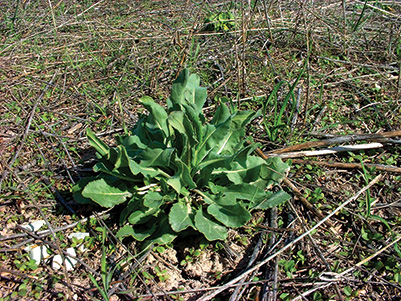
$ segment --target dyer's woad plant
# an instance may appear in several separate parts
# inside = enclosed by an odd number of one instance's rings
[[[202,111],[207,95],[206,89],[199,86],[200,81],[199,77],[185,69],[172,85],[171,97],[167,100],[167,110],[149,97],[143,97],[140,101],[150,114],[141,116],[133,128],[131,134],[117,137],[117,147],[111,148],[98,138],[89,130],[87,134],[91,145],[96,149],[99,162],[93,167],[98,176],[81,180],[73,189],[75,199],[79,203],[95,203],[107,209],[118,205],[121,209],[120,218],[121,228],[116,235],[120,237],[131,236],[137,240],[163,244],[171,242],[180,234],[194,230],[200,232],[209,240],[225,240],[229,228],[241,227],[250,220],[252,211],[266,209],[279,205],[288,199],[289,195],[281,190],[274,192],[266,190],[279,182],[288,167],[278,158],[265,160],[253,154],[255,147],[245,142],[245,126],[260,113],[251,111],[237,111],[223,103],[218,106],[212,120],[208,123]]]

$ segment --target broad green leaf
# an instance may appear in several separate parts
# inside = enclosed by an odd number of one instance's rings
[[[234,184],[250,183],[257,180],[260,176],[260,172],[261,166],[265,165],[265,160],[259,157],[253,156],[248,156],[245,162],[245,166],[234,160],[231,164],[231,168],[228,170],[224,168],[219,168],[212,173],[216,175],[221,174],[226,175],[229,180]]]
[[[170,177],[167,181],[167,184],[173,188],[179,195],[182,187],[181,184],[180,177],[178,176],[172,176],[174,177]]]
[[[169,215],[169,222],[172,228],[175,232],[179,232],[189,227],[190,226],[195,229],[195,227],[193,221],[193,215],[192,209],[190,205],[179,202],[179,203],[174,204],[171,209]]]
[[[102,162],[99,162],[94,165],[93,170],[95,172],[103,172],[114,177],[124,180],[132,182],[138,182],[142,179],[139,179],[139,178],[132,174],[130,169],[127,170],[129,171],[125,173],[121,173],[120,170],[111,170],[105,166]]]
[[[242,141],[245,135],[245,127],[249,122],[261,114],[259,112],[247,111],[237,111],[235,115],[232,116],[231,121],[229,134],[225,138],[219,146],[217,153],[226,154],[226,153],[231,154],[235,152],[235,150],[239,148]]]
[[[87,131],[87,135],[90,145],[95,148],[96,151],[102,156],[106,156],[108,153],[110,149],[102,140],[98,138],[92,130],[88,128]]]
[[[176,145],[175,152],[175,156],[176,158],[180,158],[180,160],[187,163],[187,164],[191,164],[192,156],[191,146],[189,142],[188,137],[186,134],[182,134],[177,132],[175,132],[174,143]],[[173,168],[177,166],[172,165]],[[175,159],[174,162],[175,164]]]
[[[201,163],[213,149],[217,150],[228,134],[231,119],[228,119],[227,121],[218,125],[205,124],[203,127],[203,135],[201,139],[201,143],[197,146],[195,154],[195,166]]]
[[[266,180],[270,180],[275,183],[278,183],[286,173],[289,169],[289,165],[285,163],[281,160],[282,159],[277,157],[273,157],[266,160],[266,164],[267,165],[262,168],[261,177]]]
[[[266,197],[266,193],[264,190],[257,187],[251,184],[244,183],[236,185],[232,185],[228,187],[227,188],[223,194],[228,197],[235,197],[238,199],[247,200],[251,202],[255,201],[260,200]]]
[[[184,121],[185,115],[183,111],[174,111],[170,113],[168,117],[168,121],[171,126],[180,133],[182,134],[186,134],[187,133],[186,129],[184,125]]]
[[[148,131],[148,129],[146,125],[146,122],[148,118],[148,115],[143,114],[138,117],[138,120],[132,129],[132,136],[134,136],[138,137],[139,140],[147,146],[148,143],[152,141],[151,136],[152,136]]]
[[[181,110],[181,105],[184,101],[184,91],[186,88],[189,76],[189,71],[188,69],[184,69],[178,76],[174,82],[173,83],[170,97],[167,102],[169,110],[171,111],[176,110]]]
[[[206,125],[204,132],[203,142],[206,144],[206,148],[209,149],[213,148],[217,150],[220,149],[222,144],[224,143],[225,139],[229,134],[230,126],[231,122],[231,118],[228,118],[226,121],[217,125],[213,126],[209,124]]]
[[[128,218],[128,222],[131,224],[135,225],[139,224],[143,224],[149,221],[150,218],[157,215],[160,211],[160,209],[158,208],[149,208],[144,206],[140,206],[139,210],[137,210],[131,213]]]
[[[119,185],[119,187],[113,185],[117,184],[102,178],[89,182],[83,190],[82,193],[83,196],[90,199],[98,204],[103,207],[110,208],[122,203],[126,201],[127,197],[131,197],[132,195],[127,189],[127,187],[123,184]]]
[[[220,104],[216,110],[212,119],[211,124],[217,125],[218,124],[224,123],[228,119],[232,117],[228,108],[225,104]]]
[[[126,204],[126,206],[122,208],[120,215],[119,221],[120,225],[121,225],[125,224],[127,220],[129,215],[135,211],[140,210],[142,207],[143,209],[143,204],[142,199],[137,198],[137,197],[135,194]]]
[[[171,157],[174,152],[173,148],[162,149],[158,148],[153,149],[149,148],[146,148],[141,154],[141,159],[140,164],[141,166],[152,167],[168,167],[170,164]]]
[[[195,138],[196,144],[200,142],[202,138],[203,133],[203,129],[202,126],[205,120],[205,118],[202,112],[198,112],[194,106],[190,104],[183,104],[183,107],[188,120],[191,124],[190,128],[193,128],[193,135]],[[185,123],[185,118],[184,121]]]
[[[114,149],[110,149],[109,154],[113,154],[113,159],[102,160],[102,162],[98,162],[93,168],[96,173],[101,171],[116,177],[124,180],[137,182],[139,180],[135,176],[131,171],[129,167],[129,163],[130,159],[124,147],[121,145]],[[114,164],[114,166],[111,165]]]
[[[260,110],[255,112],[256,111],[252,111],[248,110],[249,111],[237,111],[233,117],[232,118],[232,129],[245,129],[245,126],[250,122],[256,118],[261,116],[262,115]]]
[[[73,186],[72,187],[71,191],[75,200],[78,204],[93,204],[93,201],[89,198],[83,196],[82,193],[83,190],[87,184],[98,178],[95,177],[90,177],[82,179]]]
[[[209,241],[218,240],[223,240],[227,239],[227,237],[228,233],[226,228],[220,224],[212,220],[214,218],[208,214],[203,212],[204,211],[200,208],[196,211],[195,218],[195,226],[198,230],[200,232],[205,235],[205,236]]]
[[[149,123],[153,125],[154,129],[158,129],[163,133],[164,137],[168,137],[169,135],[169,131],[167,123],[167,117],[168,117],[167,113],[163,107],[155,102],[152,98],[145,96],[140,99],[140,101],[149,112],[149,115],[147,119],[147,123]]]
[[[113,170],[118,159],[119,155],[117,150],[113,148],[109,148],[108,152],[107,152],[106,156],[100,156],[97,152],[97,158],[101,160],[101,161],[108,169]]]
[[[131,157],[134,157],[139,150],[139,152],[142,150],[148,147],[147,146],[147,145],[141,142],[140,137],[136,135],[130,135],[125,137],[124,138],[121,144],[126,150],[128,154],[130,154]]]
[[[196,74],[191,74],[189,78],[187,86],[187,90],[184,93],[185,99],[190,103],[195,105],[198,111],[198,113],[201,113],[203,107],[207,97],[207,92],[206,88],[202,87],[200,87],[200,77]]]
[[[227,205],[225,206],[214,204],[209,205],[207,211],[219,221],[226,226],[235,228],[240,227],[247,223],[252,217],[248,210],[241,206],[239,202],[234,205]]]
[[[194,193],[195,192],[201,196],[202,196],[203,200],[206,204],[212,204],[216,202],[216,197],[218,196],[208,193],[210,192],[205,191],[197,190],[199,189],[194,189]]]
[[[169,114],[168,121],[171,126],[179,133],[186,136],[191,144],[191,146],[195,146],[197,144],[198,140],[194,126],[188,118],[187,114],[186,114],[182,111],[174,111]],[[186,145],[187,148],[190,145]]]
[[[151,209],[159,208],[164,202],[163,197],[159,192],[154,191],[150,191],[146,193],[143,199],[143,205]]]
[[[254,150],[256,149],[258,145],[254,143],[254,144],[243,147],[239,149],[240,150],[236,152],[234,156],[233,161],[238,163],[239,164],[244,167],[248,166],[247,163],[249,157],[255,157],[257,156],[253,155]],[[264,161],[262,158],[258,157],[260,164],[262,164],[262,160]]]
[[[208,187],[209,187],[211,192],[214,194],[222,194],[222,192],[226,191],[227,187],[219,185],[214,184],[216,183],[210,182],[208,183]]]
[[[258,187],[251,184],[245,183],[235,185],[225,186],[219,186],[212,184],[214,183],[209,183],[209,186],[214,194],[221,193],[226,197],[239,199],[246,200],[251,202],[256,202],[263,199],[267,197],[266,192],[262,189]]]
[[[114,167],[115,169],[126,168],[129,170],[129,158],[125,148],[123,146],[119,145],[116,149],[117,156]]]
[[[192,189],[196,187],[196,185],[193,180],[191,176],[190,170],[188,166],[182,161],[180,159],[176,159],[175,162],[178,170],[177,171],[177,176],[180,178],[181,184],[188,187],[188,189]]]
[[[210,151],[208,154],[201,163],[199,163],[196,169],[194,169],[193,173],[195,173],[203,169],[208,167],[214,169],[216,169],[224,166],[228,167],[228,163],[232,160],[232,156],[226,156],[220,155],[213,151]]]
[[[151,241],[156,244],[164,245],[172,242],[177,236],[177,235],[172,229],[169,223],[167,215],[163,215],[165,216],[160,216],[157,225],[157,229],[153,234],[151,237]]]
[[[260,210],[264,210],[266,209],[275,207],[283,203],[291,198],[289,194],[282,190],[279,191],[275,193],[268,191],[267,194],[267,198],[261,201],[255,201],[250,207],[251,209]]]
[[[151,227],[141,227],[129,225],[125,225],[124,227],[120,228],[116,234],[116,237],[122,239],[125,237],[129,237],[130,236],[139,241],[143,241],[144,240],[153,234],[156,228],[156,224],[152,224],[154,225]]]
[[[192,163],[191,162],[191,145],[196,145],[196,139],[194,135],[193,128],[182,111],[173,111],[169,116],[169,123],[175,131],[175,136],[174,145],[177,151],[177,155],[188,164]]]
[[[229,164],[233,157],[228,156],[218,155],[215,151],[210,151],[206,158],[192,170],[192,177],[199,187],[204,187],[209,183],[213,171],[219,168],[225,167],[225,168],[229,167]]]
[[[136,175],[140,173],[146,177],[150,177],[149,178],[158,176],[158,175],[162,174],[166,176],[169,176],[159,169],[152,167],[144,167],[132,160],[129,161],[129,165],[131,172],[135,175]]]
[[[194,74],[190,74],[189,69],[184,69],[173,83],[170,97],[168,100],[168,106],[170,111],[180,110],[181,106],[188,103],[194,105],[196,108],[199,115],[202,109],[207,97],[207,93],[206,88],[200,87],[200,79],[198,75]]]

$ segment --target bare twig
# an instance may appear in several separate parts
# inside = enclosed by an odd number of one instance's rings
[[[145,300],[155,300],[149,298],[154,297],[161,297],[166,295],[183,294],[191,294],[210,291],[217,289],[219,288],[217,287],[203,287],[201,288],[190,289],[184,290],[177,290],[171,291],[164,293],[157,293],[149,294],[137,295],[134,297],[140,299]],[[258,284],[262,284],[266,282],[265,280],[260,280],[258,281],[251,281],[243,283],[246,285]],[[235,287],[243,284],[235,284],[231,287]],[[201,299],[197,299],[195,300],[199,300]]]
[[[368,143],[370,144],[351,145],[347,145],[336,147],[319,150],[313,151],[304,151],[294,152],[282,153],[278,154],[272,153],[267,154],[267,157],[294,158],[312,156],[316,156],[334,154],[341,152],[350,152],[363,150],[370,149],[374,149],[384,147],[384,145],[380,143]]]
[[[313,148],[317,148],[336,144],[340,144],[348,142],[363,141],[361,140],[372,141],[376,141],[379,139],[388,138],[392,138],[396,137],[401,136],[401,129],[396,131],[380,133],[366,134],[359,134],[343,136],[339,136],[328,139],[317,141],[312,141],[291,146],[269,152],[268,154],[278,154],[290,152],[307,149]]]
[[[61,248],[59,242],[59,241],[54,231],[53,227],[40,207],[37,202],[34,196],[33,196],[28,188],[18,176],[14,173],[14,177],[19,181],[24,188],[31,201],[34,206],[38,211],[40,215],[45,222],[50,232],[54,239],[55,243],[51,245],[55,248],[63,258],[64,265],[63,266],[63,271],[67,284],[68,287],[71,288],[70,283],[71,285],[71,282],[69,276],[67,272],[66,262],[64,257],[65,253]],[[19,230],[20,229],[28,233],[28,235],[35,237],[34,233],[23,228],[19,226]]]
[[[1,277],[4,277],[5,274],[10,274],[21,277],[33,279],[37,280],[38,278],[39,277],[28,275],[30,274],[20,272],[20,271],[15,270],[11,270],[2,268],[0,268],[0,273]]]
[[[401,168],[396,166],[379,164],[363,163],[364,164],[358,163],[348,163],[332,162],[328,162],[312,160],[292,159],[293,164],[312,164],[322,166],[335,168],[356,169],[363,169],[363,165],[364,166],[368,168],[374,168],[377,170],[389,172],[394,172],[401,173]]]

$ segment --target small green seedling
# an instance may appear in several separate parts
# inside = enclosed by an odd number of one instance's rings
[[[233,14],[229,11],[225,12],[215,13],[213,13],[206,17],[204,22],[205,26],[204,30],[207,31],[215,31],[219,32],[224,31],[224,32],[229,31],[235,28],[235,18]]]

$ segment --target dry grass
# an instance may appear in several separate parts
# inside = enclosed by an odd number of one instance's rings
[[[156,248],[143,255],[134,241],[117,241],[114,237],[117,225],[112,212],[97,212],[74,203],[70,193],[71,184],[91,173],[94,157],[85,137],[85,128],[91,128],[112,145],[114,135],[135,122],[139,111],[138,98],[146,94],[163,102],[168,97],[171,82],[184,66],[199,74],[209,93],[208,110],[212,116],[215,97],[228,96],[241,108],[259,109],[279,80],[294,82],[304,67],[304,72],[295,90],[299,100],[298,118],[284,111],[290,130],[281,132],[275,141],[269,141],[261,124],[256,123],[248,130],[265,152],[286,146],[334,135],[390,132],[400,129],[401,5],[396,1],[254,1],[251,9],[247,2],[227,1],[39,1],[26,0],[2,3],[0,18],[0,184],[0,257],[0,300],[26,299],[55,300],[91,300],[102,297],[87,275],[92,274],[101,285],[101,256],[106,252],[108,266],[118,265],[108,288],[111,299],[206,300],[207,296],[220,289],[220,300],[401,300],[401,254],[395,241],[400,237],[400,209],[401,189],[399,173],[366,168],[361,163],[401,166],[399,139],[386,140],[383,148],[314,158],[319,161],[337,163],[359,163],[351,169],[315,165],[312,160],[295,162],[288,177],[308,201],[330,219],[310,234],[300,237],[319,222],[318,218],[300,202],[294,191],[294,198],[285,206],[257,215],[247,227],[232,232],[228,242],[207,244],[199,237],[184,238],[167,248]],[[24,249],[27,244],[46,244],[54,255],[73,244],[66,235],[80,231],[91,233],[87,252],[76,254],[80,262],[74,271],[55,270],[48,264],[32,265]],[[234,13],[236,26],[227,31],[204,31],[206,15],[228,11]],[[27,233],[17,226],[38,219],[47,221],[46,232]],[[382,178],[332,217],[332,212],[362,189],[378,175]],[[103,249],[101,228],[107,230],[106,244]],[[268,125],[273,112],[269,107],[265,120]],[[280,105],[286,90],[281,89],[277,100]]]

